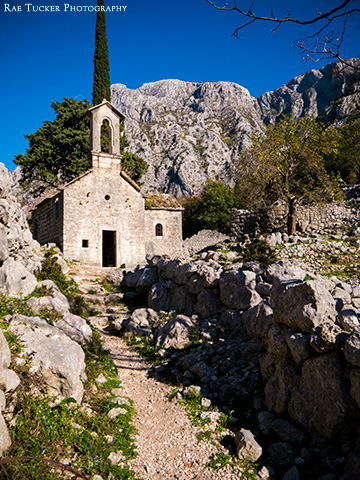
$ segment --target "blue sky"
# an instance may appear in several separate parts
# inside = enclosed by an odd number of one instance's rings
[[[270,33],[271,25],[256,23],[242,31],[242,39],[236,40],[231,34],[241,21],[239,13],[218,11],[204,0],[105,0],[107,6],[126,6],[125,11],[106,13],[107,33],[110,53],[111,83],[123,83],[129,88],[136,88],[146,83],[169,78],[198,82],[223,80],[237,83],[245,87],[255,96],[280,87],[295,76],[313,68],[320,68],[329,62],[305,63],[291,42],[302,38],[304,29],[293,25],[284,25],[275,33]],[[96,5],[96,0],[66,0],[66,2],[54,0],[17,0],[0,1],[0,20],[1,64],[0,87],[2,95],[2,113],[0,120],[2,162],[10,169],[14,168],[13,160],[16,153],[25,153],[28,143],[23,136],[37,130],[44,120],[53,120],[52,101],[62,101],[63,96],[91,100],[92,90],[95,13],[65,11],[65,4],[74,7]],[[306,18],[313,16],[316,7],[323,11],[339,4],[337,0],[316,0],[297,2],[282,0],[257,0],[252,10],[269,14],[271,4],[276,14],[286,14],[286,7],[290,5],[291,15]],[[347,58],[360,56],[360,14],[349,22],[342,55]],[[58,6],[59,12],[33,12],[33,6]],[[351,0],[352,7],[360,7],[360,0]],[[243,2],[248,9],[251,0]],[[7,11],[14,8],[21,11]]]

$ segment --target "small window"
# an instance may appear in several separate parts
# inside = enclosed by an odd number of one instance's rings
[[[155,229],[155,233],[156,237],[162,237],[163,235],[163,228],[162,224],[158,223],[157,225],[156,223]]]
[[[105,197],[105,200],[109,201],[107,200],[110,200],[110,195],[106,194],[108,195],[105,195],[104,199]]]
[[[54,223],[58,221],[59,217],[59,199],[57,198],[55,198],[53,202],[53,221]]]
[[[84,248],[88,248],[89,246],[89,240],[87,239],[83,239],[82,242],[82,247]]]

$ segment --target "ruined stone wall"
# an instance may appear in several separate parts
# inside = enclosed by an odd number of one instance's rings
[[[182,210],[177,210],[154,209],[145,211],[145,222],[146,254],[168,255],[173,257],[180,255],[182,248]]]
[[[120,172],[112,169],[99,168],[89,172],[67,186],[64,191],[64,246],[63,251],[65,258],[79,260],[84,263],[102,266],[103,231],[114,231],[116,236],[116,266],[129,266],[139,262],[143,262],[145,258],[145,241],[144,237],[145,225],[145,219],[144,200],[141,193],[120,176]]]
[[[41,244],[54,243],[61,248],[63,247],[62,236],[63,199],[61,191],[60,193],[51,198],[47,199],[41,203],[33,213],[32,216],[33,230],[34,238]]]
[[[262,233],[287,232],[287,217],[288,209],[284,202],[277,202],[268,209],[261,209],[252,211],[236,209],[232,209],[231,214],[231,236],[237,238],[241,238],[245,235],[258,235]],[[338,204],[332,203],[324,205],[303,205],[297,207],[297,214],[296,227],[297,231],[305,233],[320,233],[332,228],[337,228],[354,224],[359,220],[359,212],[352,208],[348,207],[344,204]]]

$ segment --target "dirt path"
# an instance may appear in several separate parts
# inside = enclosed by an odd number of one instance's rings
[[[144,480],[168,480],[172,479],[185,480],[233,480],[241,478],[240,473],[234,474],[229,466],[217,471],[205,466],[210,460],[211,454],[221,451],[227,452],[220,445],[215,446],[208,442],[198,440],[195,435],[200,432],[201,428],[192,425],[184,409],[177,403],[168,399],[173,387],[149,375],[149,366],[132,347],[128,346],[121,338],[109,334],[101,328],[101,322],[104,327],[104,322],[98,321],[93,316],[93,322],[99,329],[101,333],[104,347],[116,364],[124,391],[124,395],[132,399],[135,408],[134,425],[137,430],[136,440],[138,456],[131,464],[133,469],[138,476]],[[77,267],[76,279],[80,286],[95,285],[94,278],[105,274],[99,270],[87,270]]]

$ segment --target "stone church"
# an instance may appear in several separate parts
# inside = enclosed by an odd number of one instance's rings
[[[105,267],[131,267],[138,263],[144,262],[147,254],[166,254],[176,257],[182,250],[182,207],[173,199],[165,195],[156,196],[155,206],[148,201],[138,185],[121,169],[120,141],[119,132],[120,123],[126,118],[110,103],[104,100],[101,104],[89,109],[91,133],[91,165],[90,169],[64,186],[59,187],[57,193],[39,203],[33,213],[34,238],[41,244],[56,243],[62,251],[66,259],[79,261],[84,264]],[[101,127],[104,123],[109,130],[110,145],[108,152],[101,152]]]

